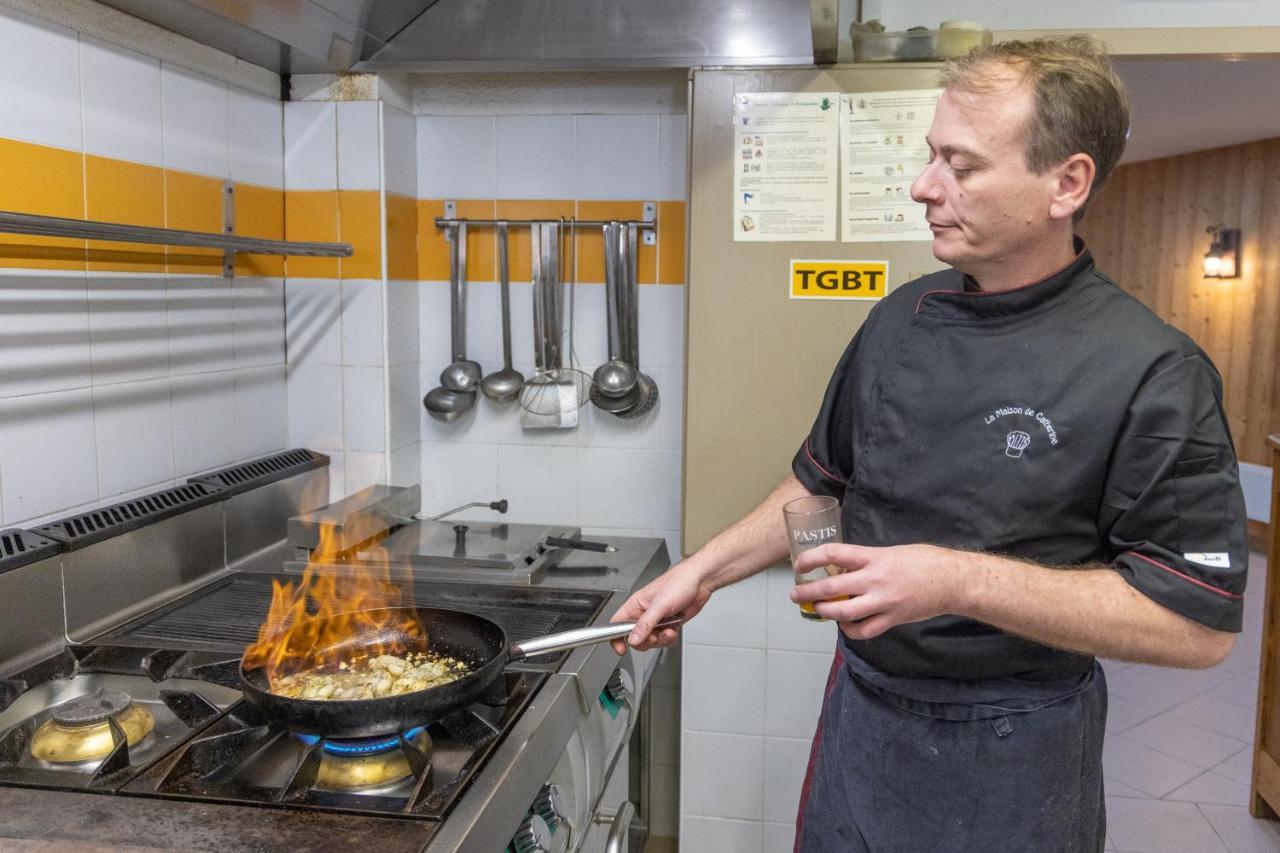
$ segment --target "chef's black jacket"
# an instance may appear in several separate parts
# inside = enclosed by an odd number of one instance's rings
[[[1232,442],[1222,407],[1221,379],[1203,350],[1096,271],[1090,254],[1078,243],[1079,255],[1068,267],[1035,284],[1003,292],[982,292],[973,280],[951,269],[902,285],[878,304],[852,340],[834,372],[817,419],[792,463],[795,474],[810,492],[840,498],[846,542],[872,546],[924,543],[988,552],[1055,566],[1108,564],[1151,600],[1212,628],[1239,632],[1247,565],[1246,517]],[[888,674],[913,677],[1057,679],[1088,671],[1093,659],[1048,647],[966,618],[949,615],[896,627],[869,641],[849,641],[851,651]]]

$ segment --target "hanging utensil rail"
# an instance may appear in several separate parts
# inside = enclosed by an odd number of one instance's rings
[[[579,227],[601,227],[607,224],[610,220],[584,220],[571,218],[550,218],[535,220],[527,220],[473,219],[437,217],[435,221],[436,227],[443,229],[459,223],[465,223],[470,227],[497,227],[501,222],[511,227],[527,227],[544,222],[560,223],[566,226],[573,225]],[[619,222],[623,225],[632,225],[641,230],[652,230],[657,228],[657,220],[611,220]]]
[[[220,249],[236,253],[278,255],[337,257],[350,257],[353,253],[352,245],[343,243],[296,242],[207,232],[140,226],[0,211],[0,233],[26,234],[30,235]]]

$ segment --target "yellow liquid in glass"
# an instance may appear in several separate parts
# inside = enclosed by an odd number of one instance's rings
[[[816,568],[804,573],[795,573],[795,581],[797,585],[815,581],[827,576],[833,576],[841,573],[837,567],[828,565],[829,566]],[[830,621],[816,613],[813,602],[804,602],[799,604],[801,615],[805,618],[812,621]],[[824,600],[831,602],[848,600],[850,597],[846,595],[840,595]]]

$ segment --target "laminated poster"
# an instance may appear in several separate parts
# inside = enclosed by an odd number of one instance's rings
[[[841,96],[842,150],[841,186],[842,202],[842,240],[848,242],[870,242],[931,240],[932,236],[925,218],[925,206],[912,201],[909,194],[911,182],[928,164],[928,148],[925,140],[942,89],[924,89],[845,94]]]
[[[836,223],[839,141],[839,93],[782,92],[778,93],[740,93],[734,96],[733,123],[733,161],[734,181],[733,230],[735,242],[800,241],[836,241]]]

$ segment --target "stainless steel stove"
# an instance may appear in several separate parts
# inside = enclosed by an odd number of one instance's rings
[[[294,580],[310,561],[313,571],[350,571],[374,565],[403,584],[416,604],[475,612],[503,626],[510,642],[604,622],[632,589],[668,566],[662,540],[614,539],[584,551],[577,528],[483,520],[418,520],[416,488],[375,487],[329,507],[312,498],[327,493],[327,458],[299,449],[236,466],[170,490],[26,531],[0,531],[0,601],[24,601],[0,627],[0,839],[132,844],[145,849],[341,849],[368,843],[381,850],[574,851],[620,849],[628,828],[644,829],[633,817],[638,791],[628,790],[627,756],[655,655],[631,653],[619,660],[605,644],[520,661],[475,704],[418,728],[384,738],[331,742],[270,726],[239,694],[238,662],[266,613],[273,583]],[[321,563],[311,551],[322,539],[340,546]]]

